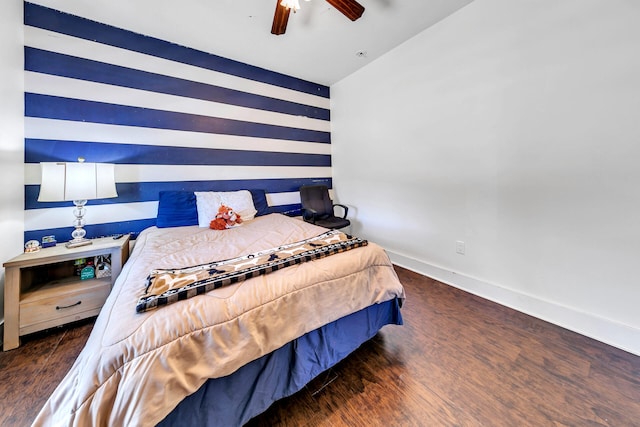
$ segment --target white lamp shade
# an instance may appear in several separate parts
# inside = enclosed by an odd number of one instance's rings
[[[117,197],[114,168],[114,164],[90,163],[55,163],[48,162],[40,164],[42,174],[40,191],[38,201],[63,201],[86,200]]]
[[[108,164],[98,163],[96,166],[96,198],[112,198],[118,196],[116,189],[115,178],[115,168],[114,164]]]
[[[61,201],[65,200],[64,195],[65,169],[65,163],[40,163],[41,169],[41,183],[38,201]]]

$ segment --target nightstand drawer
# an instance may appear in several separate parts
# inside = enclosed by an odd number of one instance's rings
[[[110,278],[89,280],[85,282],[76,281],[62,285],[58,285],[49,292],[45,289],[41,289],[32,295],[28,294],[20,301],[20,333],[24,334],[78,320],[98,314],[110,292],[111,284]]]

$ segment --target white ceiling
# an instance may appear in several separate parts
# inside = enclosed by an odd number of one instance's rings
[[[360,20],[352,22],[324,0],[301,1],[301,10],[290,15],[286,34],[278,36],[270,34],[271,24],[277,0],[29,0],[31,2],[157,38],[329,86],[338,81],[471,2],[473,0],[358,0],[366,9]],[[364,57],[356,54],[365,51]]]

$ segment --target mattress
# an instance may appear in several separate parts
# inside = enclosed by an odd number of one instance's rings
[[[247,364],[322,326],[375,304],[404,297],[404,291],[384,250],[373,243],[342,253],[276,271],[143,313],[136,313],[136,302],[144,292],[146,278],[153,269],[179,268],[232,258],[321,234],[325,229],[279,214],[271,214],[248,221],[240,227],[219,231],[194,226],[163,229],[152,227],[140,233],[131,255],[96,321],[87,343],[69,372],[39,413],[33,425],[155,425],[163,419],[186,397],[199,390],[208,379],[228,376]]]

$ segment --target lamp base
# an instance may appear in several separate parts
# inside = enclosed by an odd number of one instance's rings
[[[75,206],[74,212],[75,219],[73,223],[74,227],[75,228],[71,234],[72,239],[64,245],[68,248],[74,248],[92,244],[91,240],[85,238],[86,232],[83,227],[86,224],[83,217],[86,211],[84,207],[88,200],[81,199],[83,200],[78,200],[74,200],[73,202]]]
[[[73,239],[65,244],[65,247],[70,248],[68,249],[84,246],[93,244],[92,240],[88,239]]]

